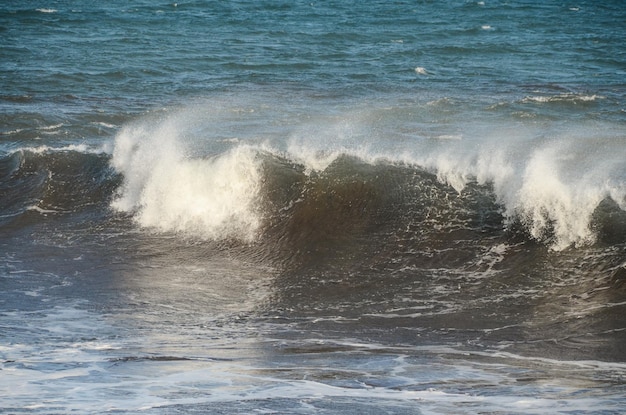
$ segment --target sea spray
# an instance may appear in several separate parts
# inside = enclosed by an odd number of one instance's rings
[[[199,157],[189,155],[184,141],[181,136],[180,120],[174,117],[152,126],[147,122],[125,128],[117,136],[111,164],[125,179],[112,206],[120,211],[133,213],[138,223],[142,226],[164,231],[183,232],[200,238],[220,240],[233,238],[248,241],[254,240],[260,224],[260,218],[255,206],[261,178],[255,151],[246,146],[239,146],[217,156]]]

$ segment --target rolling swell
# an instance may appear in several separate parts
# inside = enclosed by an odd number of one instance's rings
[[[177,232],[183,236],[207,240],[241,242],[274,247],[274,252],[266,255],[277,256],[276,250],[283,252],[277,260],[296,256],[309,257],[317,252],[329,253],[341,247],[368,245],[375,241],[396,246],[411,245],[411,255],[427,258],[439,251],[447,252],[462,240],[479,240],[492,237],[502,238],[502,242],[535,241],[549,247],[555,237],[549,226],[540,239],[532,234],[524,214],[510,217],[489,183],[483,185],[471,181],[459,191],[446,183],[438,174],[417,165],[387,160],[368,160],[345,153],[336,154],[327,166],[319,170],[311,170],[288,154],[246,146],[238,146],[215,157],[146,160],[142,166],[132,156],[126,161],[132,169],[120,165],[119,156],[81,148],[26,148],[4,154],[0,159],[1,216],[4,223],[26,214],[76,214],[91,208],[106,212],[111,204],[114,209],[131,213],[139,225],[165,232]],[[626,243],[626,213],[616,201],[607,196],[595,208],[589,223],[597,246]]]
[[[103,153],[86,151],[81,148],[62,148],[58,149],[43,147],[21,149],[0,156],[0,191],[3,196],[0,200],[0,223],[5,224],[14,220],[23,219],[30,221],[45,220],[46,215],[79,214],[91,208],[101,210],[106,207],[114,189],[119,185],[119,177],[108,167],[109,156]]]

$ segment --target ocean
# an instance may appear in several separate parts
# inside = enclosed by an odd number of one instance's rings
[[[615,414],[626,412],[626,5],[622,0],[286,1],[147,1],[23,0],[0,3],[0,413],[13,414]]]

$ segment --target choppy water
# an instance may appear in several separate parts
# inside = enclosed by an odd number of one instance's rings
[[[445,2],[105,2],[4,2],[0,7],[0,407],[5,413],[292,413],[296,414],[620,413],[626,410],[626,326],[623,320],[626,302],[626,7],[620,2],[459,1]]]

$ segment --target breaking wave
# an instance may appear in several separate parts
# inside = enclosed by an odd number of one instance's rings
[[[207,239],[238,238],[249,242],[255,238],[261,219],[255,210],[255,204],[260,191],[261,177],[256,154],[252,149],[245,147],[236,147],[217,157],[195,158],[186,155],[186,150],[180,141],[175,129],[162,125],[153,130],[143,126],[126,128],[118,135],[111,165],[124,176],[124,182],[112,206],[119,211],[132,212],[140,225],[165,231],[185,232]]]
[[[310,241],[395,235],[395,239],[418,235],[450,240],[462,232],[474,232],[475,239],[492,229],[539,242],[553,250],[604,243],[622,243],[626,237],[626,169],[623,143],[610,132],[587,137],[584,132],[538,137],[505,131],[488,134],[467,129],[459,139],[424,138],[396,148],[383,142],[383,134],[362,140],[351,135],[357,129],[343,117],[340,123],[312,129],[305,127],[276,140],[223,137],[212,139],[206,126],[198,126],[199,118],[183,111],[160,119],[142,119],[119,130],[112,147],[92,148],[83,145],[26,147],[0,155],[1,216],[5,222],[29,213],[75,213],[90,208],[120,212],[131,217],[141,227],[160,232],[171,232],[206,240],[252,243],[273,240],[292,243]],[[353,118],[362,123],[362,114]]]
[[[367,226],[394,220],[406,228],[418,221],[425,221],[419,226],[449,230],[461,223],[471,229],[479,218],[490,217],[486,226],[518,231],[557,250],[593,244],[608,234],[615,235],[611,228],[624,229],[623,219],[626,208],[626,170],[621,143],[610,137],[581,138],[566,136],[537,139],[509,140],[508,146],[494,138],[482,138],[478,143],[470,140],[429,140],[393,153],[366,146],[346,145],[345,141],[328,139],[328,133],[341,134],[334,125],[307,141],[294,134],[283,142],[244,143],[234,140],[214,146],[203,140],[201,152],[197,140],[189,137],[190,126],[184,127],[179,115],[157,122],[141,122],[123,129],[117,136],[110,165],[124,178],[112,205],[116,210],[132,213],[140,225],[162,231],[181,232],[205,239],[237,239],[250,243],[275,227],[275,222],[292,223],[296,233],[319,232],[352,233]],[[440,218],[432,212],[445,212]]]

